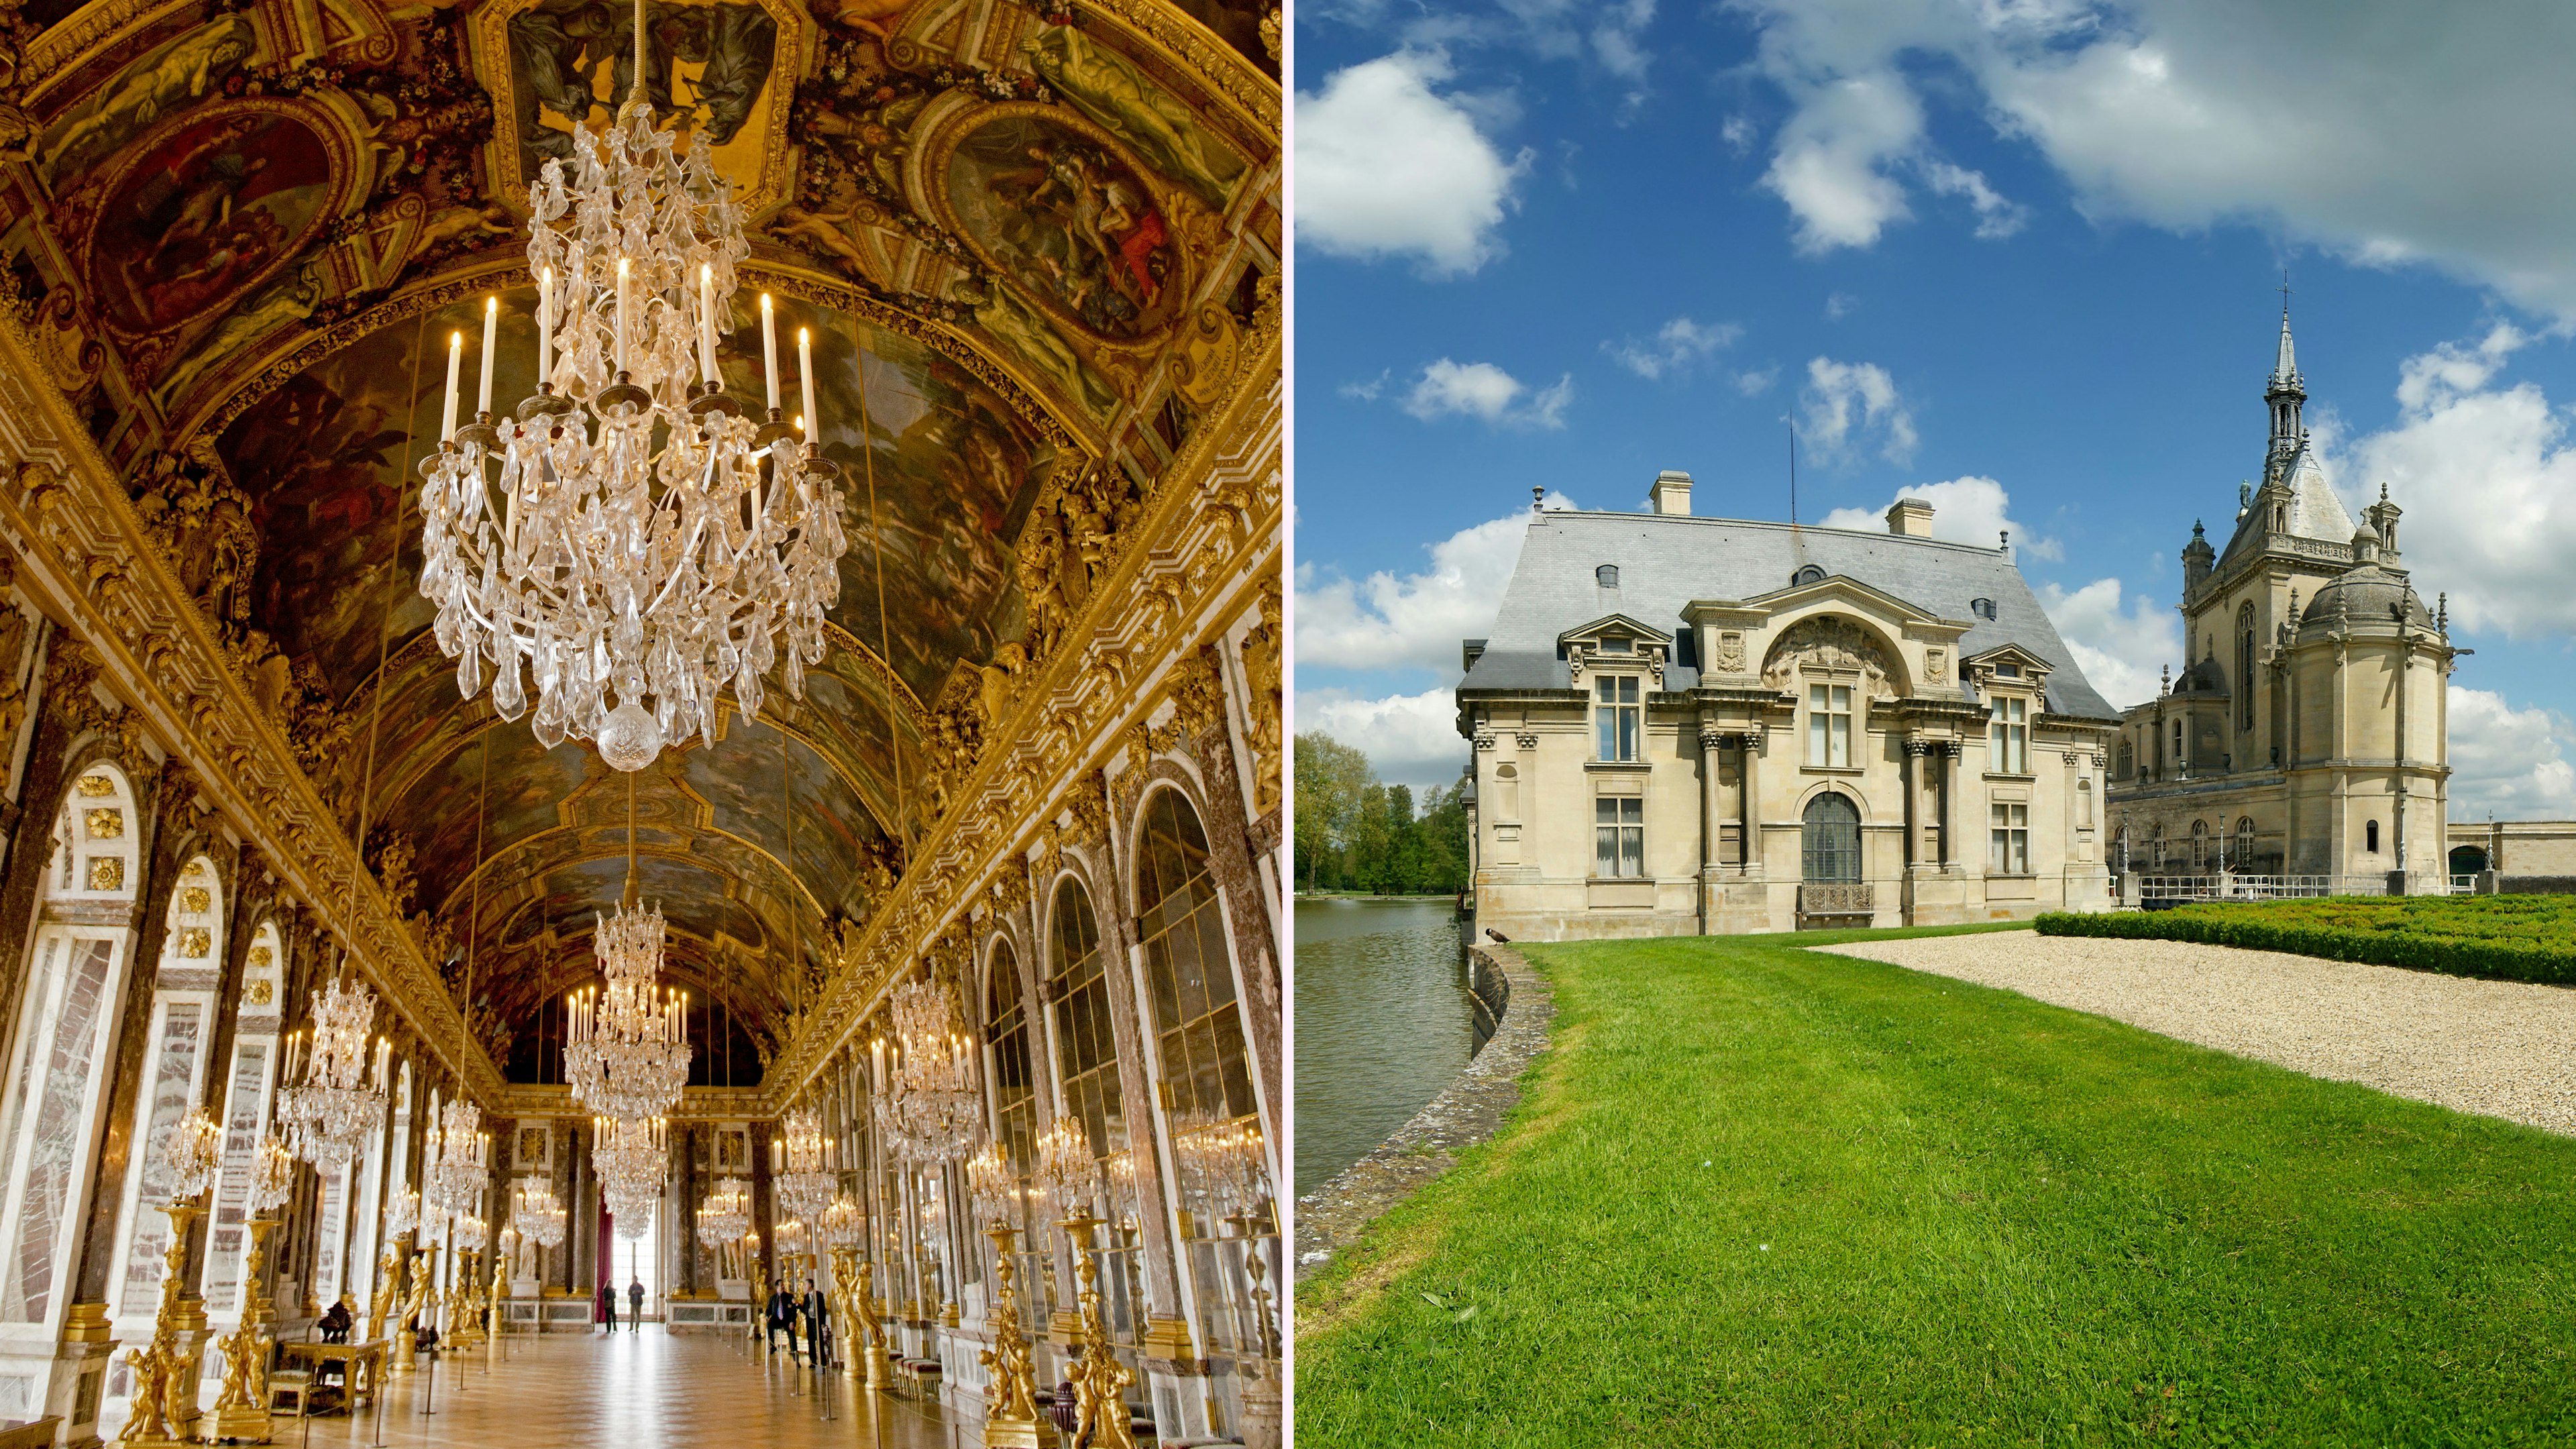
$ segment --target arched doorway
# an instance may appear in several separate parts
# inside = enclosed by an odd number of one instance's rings
[[[2489,869],[2489,857],[2484,847],[2471,845],[2463,845],[2451,849],[2448,854],[2448,872],[2452,877],[2469,876],[2482,873]]]

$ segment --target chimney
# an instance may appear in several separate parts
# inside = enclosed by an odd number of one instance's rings
[[[1657,515],[1690,516],[1691,476],[1685,472],[1666,470],[1659,474],[1650,491],[1653,510]]]
[[[1919,498],[1900,498],[1887,511],[1886,516],[1889,534],[1910,537],[1931,537],[1934,507]]]

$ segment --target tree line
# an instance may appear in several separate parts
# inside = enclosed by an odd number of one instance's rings
[[[1317,731],[1298,734],[1294,739],[1295,779],[1294,865],[1300,890],[1365,892],[1375,894],[1456,894],[1468,886],[1468,825],[1464,797],[1465,771],[1458,786],[1429,788],[1418,804],[1409,785],[1383,785],[1364,753]]]

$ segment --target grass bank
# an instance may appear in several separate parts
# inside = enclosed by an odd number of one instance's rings
[[[1512,1123],[1300,1290],[1296,1412],[1300,1446],[2089,1443],[2517,1444],[2576,1441],[2576,1142],[2245,1062],[2011,995],[1764,939],[1699,939],[1529,948],[1557,986],[1559,1034]]]
[[[2260,902],[2197,903],[2166,910],[2105,914],[2045,913],[2035,923],[2042,934],[2176,940],[2276,951],[2452,974],[2553,984],[2576,983],[2576,895],[2452,897],[2346,897]]]

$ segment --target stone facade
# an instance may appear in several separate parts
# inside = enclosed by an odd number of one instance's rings
[[[1514,940],[1769,931],[1815,926],[1928,924],[2028,917],[2042,909],[2108,907],[2102,781],[2115,715],[2083,679],[2005,549],[1931,540],[1929,507],[1910,500],[1891,509],[1887,534],[1689,517],[1689,477],[1669,472],[1656,482],[1654,514],[1536,512],[1492,639],[1466,641],[1458,727],[1474,744],[1474,922]]]
[[[2357,528],[2323,473],[2300,419],[2305,395],[2285,314],[2276,365],[2265,394],[2272,420],[2262,486],[2241,488],[2234,531],[2223,552],[2213,550],[2198,523],[2183,553],[2186,666],[2153,700],[2125,711],[2114,752],[2111,787],[2114,865],[2149,875],[2253,874],[2333,877],[2336,890],[2442,890],[2447,845],[2447,679],[2454,665],[2445,609],[2425,607],[2399,557],[2399,509],[2382,493]]]

